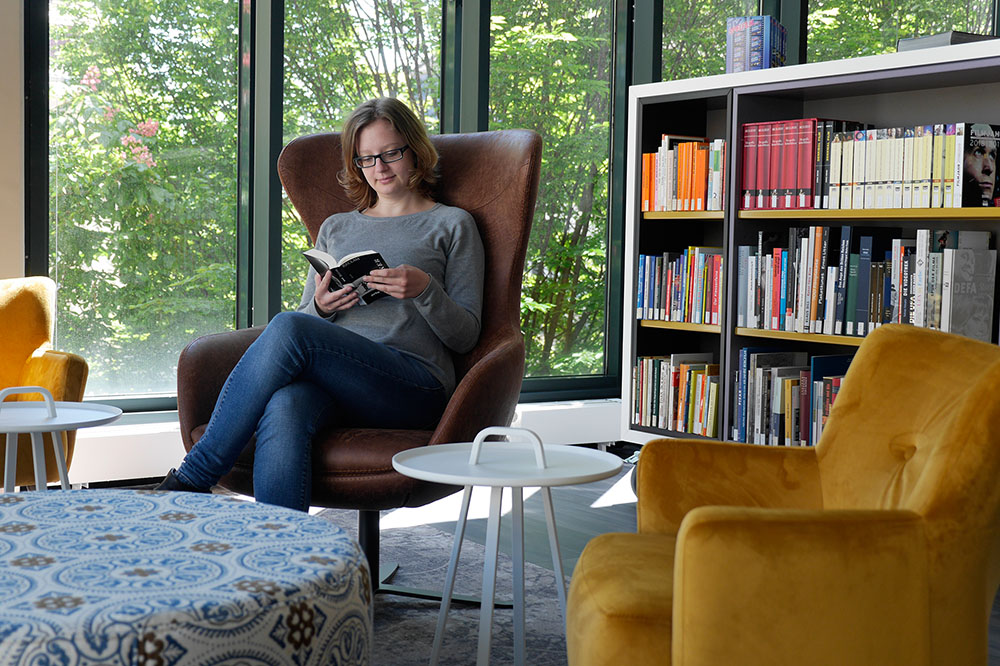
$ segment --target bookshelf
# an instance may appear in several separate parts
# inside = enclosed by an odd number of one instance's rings
[[[630,87],[628,108],[626,229],[624,253],[626,318],[623,322],[622,440],[641,444],[659,436],[692,436],[677,430],[636,424],[633,402],[633,368],[638,358],[709,352],[719,365],[718,439],[731,439],[737,395],[735,376],[742,347],[764,346],[812,355],[850,354],[861,344],[863,337],[758,329],[738,325],[737,247],[757,244],[758,233],[787,234],[789,227],[825,226],[831,229],[833,241],[841,228],[849,225],[854,232],[907,236],[920,228],[992,232],[990,248],[997,248],[1000,237],[1000,208],[940,208],[820,210],[741,210],[741,127],[748,123],[815,117],[854,120],[880,127],[957,122],[1000,122],[1000,43],[986,42],[636,86]],[[724,210],[701,212],[642,212],[640,198],[642,153],[655,151],[662,133],[726,138]],[[636,313],[639,256],[679,251],[690,246],[722,247],[723,275],[718,325],[638,319]],[[1000,293],[995,290],[990,339],[996,344],[1000,319]]]

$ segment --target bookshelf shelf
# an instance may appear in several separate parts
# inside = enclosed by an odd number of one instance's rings
[[[735,331],[735,335],[770,339],[849,346],[859,347],[864,338],[854,336],[830,335],[807,333],[799,333],[783,331],[765,330],[751,328],[737,327]]]
[[[1000,220],[1000,208],[921,208],[917,209],[865,209],[811,210],[807,209],[789,210],[739,210],[737,217],[742,220],[764,220],[768,219],[783,220],[830,220],[861,221],[876,220],[925,221],[948,220]]]
[[[885,320],[911,306],[909,287],[938,284],[937,292],[925,291],[925,303],[942,303],[943,257],[909,260],[903,247],[916,247],[915,238],[937,233],[938,244],[986,236],[993,263],[1000,235],[1000,208],[923,208],[742,210],[745,183],[754,183],[742,173],[753,163],[743,147],[754,148],[752,125],[778,127],[778,121],[798,121],[798,135],[791,134],[793,123],[782,122],[783,140],[761,145],[786,145],[796,137],[796,161],[803,153],[815,161],[802,120],[824,119],[824,137],[831,131],[825,119],[851,121],[864,128],[915,128],[920,126],[999,121],[995,101],[1000,95],[1000,40],[949,47],[633,86],[629,89],[627,138],[624,265],[626,314],[623,318],[621,439],[640,444],[661,436],[691,437],[689,433],[651,428],[645,410],[637,422],[635,408],[663,395],[641,382],[659,382],[665,371],[677,376],[680,363],[718,364],[718,379],[692,378],[713,393],[707,405],[717,404],[718,439],[731,439],[748,424],[746,386],[738,381],[749,375],[751,349],[795,358],[766,367],[791,371],[805,362],[811,369],[797,378],[813,382],[813,394],[822,399],[823,385],[816,394],[816,376],[831,379],[842,373],[863,337],[764,330],[744,326],[764,314],[767,304],[780,303],[773,290],[776,278],[787,277],[786,307],[789,311],[810,299],[819,306],[840,296],[861,322],[865,303]],[[722,248],[722,274],[718,297],[720,326],[636,319],[640,258],[676,256],[696,247]],[[662,137],[676,135],[726,139],[722,211],[641,212],[644,154],[671,150]],[[822,182],[822,170],[812,181],[804,171],[784,171],[790,151],[771,158],[769,172],[780,177],[764,186],[807,199],[817,187],[800,184]],[[811,273],[819,265],[825,284],[843,275],[854,276],[819,296]],[[995,344],[1000,336],[1000,298],[994,298],[989,338]],[[790,391],[794,375],[770,374],[771,390]],[[905,281],[892,259],[902,257],[913,279]],[[846,262],[840,262],[842,241],[849,247]],[[673,383],[660,383],[671,400]],[[772,269],[775,248],[779,262],[777,270]],[[817,251],[812,243],[830,240]],[[856,318],[845,315],[844,326]],[[756,287],[749,276],[760,276]]]
[[[643,218],[649,220],[723,220],[725,215],[724,211],[647,211],[642,213]]]
[[[721,326],[717,325],[701,324],[655,320],[641,320],[639,325],[645,328],[650,328],[709,333],[720,334],[722,330]]]

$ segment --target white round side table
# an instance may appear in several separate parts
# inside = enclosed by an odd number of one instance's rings
[[[480,665],[488,663],[491,637],[500,523],[501,501],[504,487],[511,487],[512,493],[513,540],[514,654],[516,664],[525,664],[523,487],[541,487],[558,594],[564,622],[566,613],[566,591],[559,549],[550,487],[592,482],[614,475],[622,468],[622,460],[615,455],[590,449],[570,446],[543,446],[537,435],[529,430],[517,428],[491,427],[480,432],[473,442],[434,445],[400,452],[393,457],[393,466],[400,473],[420,480],[465,486],[433,646],[431,665],[438,662],[473,486],[491,486],[491,494],[486,540],[477,661]],[[491,435],[507,436],[511,441],[484,441]]]
[[[0,393],[0,433],[7,433],[3,484],[4,492],[11,492],[15,484],[18,433],[29,433],[31,437],[36,489],[45,490],[47,483],[47,478],[43,444],[43,433],[52,433],[52,443],[62,489],[70,489],[65,458],[61,442],[57,440],[56,433],[110,423],[118,419],[123,411],[116,407],[93,403],[54,401],[50,392],[42,386],[23,386],[3,389]],[[45,401],[15,402],[3,403],[6,396],[20,393],[40,393]]]

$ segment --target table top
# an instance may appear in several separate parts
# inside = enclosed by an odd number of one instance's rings
[[[0,433],[54,432],[107,424],[117,420],[122,414],[122,410],[116,407],[95,403],[55,401],[56,416],[50,418],[45,401],[0,402]]]
[[[600,480],[616,474],[622,467],[622,460],[613,454],[576,446],[554,445],[543,447],[547,466],[541,469],[536,463],[535,450],[528,442],[483,442],[478,465],[469,463],[472,442],[419,447],[398,453],[392,459],[393,467],[402,474],[426,481],[458,485],[500,486],[507,487],[572,485]]]

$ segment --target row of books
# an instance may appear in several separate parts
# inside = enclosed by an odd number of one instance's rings
[[[713,363],[713,355],[709,353],[690,353],[661,356],[638,357],[633,368],[631,403],[633,407],[633,420],[635,425],[715,437],[719,429],[718,417],[719,389],[719,363]]]
[[[989,249],[991,232],[915,229],[915,237],[894,236],[889,229],[856,230],[847,224],[839,229],[823,226],[789,227],[787,244],[780,246],[777,238],[759,231],[757,247],[745,245],[737,247],[737,327],[834,335],[863,336],[884,323],[906,323],[953,332],[986,341],[991,340],[996,261],[996,249]]]
[[[662,134],[660,145],[655,153],[642,153],[641,191],[641,211],[685,211],[722,210],[725,190],[724,165],[726,158],[726,143],[724,139],[709,139],[701,137]]]
[[[667,252],[656,255],[639,255],[637,267],[637,292],[636,319],[684,322],[699,324],[720,324],[724,267],[721,247],[690,246],[681,252]]]
[[[972,207],[997,206],[996,161],[1000,127],[986,124],[957,123],[888,128],[875,128],[851,121],[807,118],[743,124],[741,208],[746,209],[854,209]]]
[[[815,355],[810,357],[805,353],[762,347],[746,347],[739,350],[735,385],[736,399],[733,403],[734,407],[731,436],[734,441],[768,445],[804,446],[816,445],[853,355]]]
[[[762,16],[734,17],[727,18],[725,70],[727,73],[763,69],[781,66],[785,63],[786,55],[787,31],[775,18],[769,15]]]

